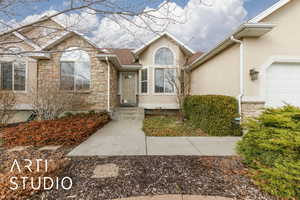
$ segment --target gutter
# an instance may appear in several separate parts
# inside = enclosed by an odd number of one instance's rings
[[[108,68],[108,74],[107,83],[108,87],[107,90],[107,111],[110,112],[110,65],[109,60],[107,55],[106,60]]]
[[[240,45],[240,94],[238,96],[238,106],[240,118],[239,120],[241,121],[242,119],[242,99],[244,95],[244,44],[242,40],[239,40],[237,39],[233,36],[229,39],[236,43]]]

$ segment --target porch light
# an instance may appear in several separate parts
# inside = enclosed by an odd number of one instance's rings
[[[259,71],[257,71],[257,70],[253,68],[254,69],[250,69],[250,76],[252,81],[258,80]]]

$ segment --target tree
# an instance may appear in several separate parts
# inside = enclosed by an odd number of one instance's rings
[[[14,107],[16,103],[16,99],[14,94],[13,92],[5,91],[0,93],[0,126],[3,125],[5,125],[11,118],[13,114],[11,111]]]

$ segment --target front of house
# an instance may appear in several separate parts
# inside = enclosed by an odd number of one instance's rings
[[[200,53],[194,52],[168,33],[160,35],[138,49],[122,49],[100,48],[82,35],[76,32],[65,31],[62,25],[51,19],[43,18],[21,30],[8,32],[1,35],[2,41],[12,41],[7,43],[6,50],[10,52],[23,52],[22,56],[8,55],[1,56],[1,90],[13,91],[17,98],[16,110],[32,110],[33,96],[40,94],[48,88],[56,88],[67,94],[71,94],[85,100],[76,110],[106,110],[111,111],[118,106],[126,106],[141,107],[147,109],[178,109],[177,97],[174,84],[169,79],[175,80],[177,72]],[[9,46],[10,42],[14,45]]]
[[[177,97],[175,83],[168,81],[177,79],[180,69],[184,68],[190,71],[190,90],[192,95],[216,94],[230,96],[238,98],[240,114],[246,117],[255,116],[266,106],[277,107],[289,103],[300,107],[300,67],[299,47],[300,39],[290,35],[298,33],[297,19],[300,19],[300,2],[295,0],[281,0],[270,8],[243,25],[228,38],[207,53],[195,52],[168,33],[161,34],[138,49],[120,49],[100,48],[80,34],[72,31],[65,31],[63,26],[51,19],[43,18],[31,25],[17,31],[14,30],[0,34],[0,41],[6,41],[8,50],[13,52],[21,51],[25,52],[22,57],[14,56],[0,56],[1,68],[0,84],[1,90],[7,90],[14,91],[17,97],[17,110],[32,110],[32,97],[47,88],[56,88],[67,94],[71,93],[85,100],[76,110],[105,110],[112,111],[115,107],[126,106],[141,107],[147,109],[178,109]],[[19,43],[11,42],[15,45],[9,46],[10,41],[20,41]]]

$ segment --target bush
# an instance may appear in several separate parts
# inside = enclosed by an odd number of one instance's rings
[[[35,146],[54,145],[76,145],[82,142],[101,127],[105,125],[110,119],[107,113],[98,113],[96,114],[81,114],[75,115],[71,117],[66,117],[56,120],[38,121],[34,121],[27,123],[21,124],[15,127],[5,128],[3,132],[4,146],[8,147],[17,146],[26,146],[31,145]]]
[[[235,118],[239,117],[238,112],[238,103],[236,99],[232,97],[227,96],[211,95],[207,95],[205,96],[190,96],[185,99],[184,106],[184,112],[186,117],[193,122],[196,126],[200,128],[209,135],[214,136],[241,136],[241,131],[240,126],[235,122]]]
[[[13,92],[5,91],[0,93],[0,128],[2,125],[6,125],[6,124],[12,116],[13,113],[12,110],[14,107],[16,103],[16,99],[14,94]]]
[[[256,184],[258,185],[266,191],[274,195],[286,198],[300,198],[300,108],[289,106],[284,106],[286,107],[275,109],[267,109],[257,118],[249,120],[245,126],[248,132],[238,144],[238,151],[244,159],[246,164],[250,166],[253,178]]]

